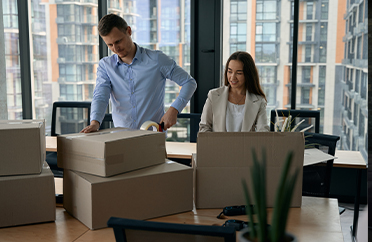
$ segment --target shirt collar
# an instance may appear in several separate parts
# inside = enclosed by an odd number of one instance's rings
[[[131,64],[133,64],[136,60],[141,61],[142,61],[142,52],[139,46],[134,42],[133,42],[136,46],[136,53],[133,59]],[[125,63],[119,58],[117,54],[115,54],[116,64],[117,66],[121,64],[125,64],[123,65],[129,66],[129,65]]]

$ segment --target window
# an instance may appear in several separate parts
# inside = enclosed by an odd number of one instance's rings
[[[325,80],[326,76],[326,66],[319,66],[319,85],[325,85],[326,79]]]
[[[303,78],[302,82],[305,83],[310,83],[311,77],[311,67],[305,66],[307,67],[302,67],[302,72],[303,72],[302,74]]]
[[[260,79],[261,84],[275,84],[276,82],[276,67],[272,66],[257,66],[258,71]]]
[[[310,104],[310,88],[306,87],[303,87],[301,90],[301,104]]]
[[[230,20],[231,22],[236,21],[245,21],[247,18],[247,1],[245,0],[233,0],[231,1],[230,10]]]
[[[320,49],[319,52],[319,57],[320,55],[319,62],[321,63],[325,63],[327,60],[327,51],[326,44],[321,44],[319,48]]]
[[[274,42],[276,39],[276,23],[257,23],[256,26],[256,41],[270,42]]]
[[[320,41],[327,41],[327,23],[323,23],[323,21],[320,25]]]
[[[275,20],[277,17],[277,1],[272,1],[264,0],[266,1],[261,0],[257,0],[256,17],[257,20]]]
[[[313,19],[313,2],[306,2],[306,19],[309,20]]]
[[[256,60],[254,60],[258,63],[263,63],[267,62],[272,63],[276,62],[276,51],[275,44],[256,44]]]
[[[311,45],[306,45],[305,48],[305,62],[311,62],[311,52],[312,48]]]
[[[231,23],[230,28],[230,41],[233,42],[245,42],[246,40],[246,23]]]
[[[306,41],[312,41],[312,24],[306,24]]]
[[[328,18],[328,1],[322,1],[321,4],[321,19],[323,20],[327,20]]]

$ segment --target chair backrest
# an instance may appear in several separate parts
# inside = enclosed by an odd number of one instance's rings
[[[316,110],[291,110],[279,109],[281,110],[277,110],[278,116],[281,117],[287,117],[290,115],[292,116],[292,120],[294,120],[291,124],[292,129],[300,120],[298,119],[305,119],[305,120],[297,129],[298,131],[311,125],[312,124],[315,126],[306,132],[309,132],[314,131],[315,133],[319,133],[320,127],[320,112]],[[275,110],[271,110],[270,121],[270,130],[274,132],[274,127],[276,114]],[[315,119],[316,120],[311,120],[311,119]]]
[[[103,129],[113,128],[114,127],[113,123],[112,114],[110,113],[106,113],[103,120],[102,121],[100,126],[100,130]]]
[[[197,134],[199,130],[199,126],[201,115],[200,113],[181,113],[177,115],[177,123],[168,130],[168,136],[167,141],[187,141],[195,143],[197,139]]]
[[[310,196],[329,197],[330,193],[330,187],[331,177],[333,165],[333,159],[327,161],[326,165],[316,165],[304,167],[303,195]],[[324,134],[312,133],[305,133],[305,148],[316,148],[321,150],[333,156],[335,155],[337,141],[341,138],[338,136]],[[321,186],[316,185],[315,177],[320,178]]]
[[[234,227],[211,226],[201,225],[193,225],[169,223],[145,221],[112,217],[108,221],[108,226],[113,228],[115,236],[117,242],[151,241],[160,241],[164,242],[171,241],[183,242],[196,241],[215,241],[236,242],[236,231]]]
[[[85,126],[89,125],[90,121],[90,112],[91,102],[87,101],[58,101],[53,103],[52,117],[51,130],[51,136],[56,136],[62,134],[77,133],[81,131]]]

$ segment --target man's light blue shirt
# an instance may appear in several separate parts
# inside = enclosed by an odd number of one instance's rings
[[[197,86],[196,81],[184,70],[175,63],[176,62],[160,51],[143,48],[136,44],[137,50],[134,58],[131,64],[127,64],[121,61],[119,57],[115,54],[109,57],[105,57],[100,60],[97,70],[97,75],[96,86],[94,90],[91,108],[91,120],[96,120],[101,123],[103,119],[110,97],[112,104],[112,116],[115,127],[123,127],[135,129],[139,129],[144,122],[150,120],[159,122],[164,114],[164,107],[165,85],[166,79],[172,80],[182,87],[178,96],[171,106],[181,112],[191,98]]]

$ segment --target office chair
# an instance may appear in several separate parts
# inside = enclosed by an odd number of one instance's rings
[[[117,242],[152,241],[175,241],[179,242],[188,241],[215,241],[236,242],[236,231],[234,227],[211,226],[201,225],[193,225],[169,223],[146,221],[137,220],[113,217],[111,217],[107,223],[108,227],[112,227],[114,231],[115,237]]]
[[[307,196],[326,197],[330,197],[330,187],[331,177],[333,165],[333,159],[328,161],[324,164],[317,164],[309,166],[304,167],[303,174],[303,188],[302,195]],[[337,141],[341,138],[338,136],[324,134],[310,133],[305,133],[305,144],[306,148],[316,148],[321,150],[333,156],[335,155]]]
[[[199,126],[201,115],[200,113],[181,113],[177,115],[178,121],[177,119],[177,124],[176,124],[169,129],[167,141],[181,141],[196,143],[198,130],[199,130]],[[184,127],[187,126],[186,128]]]
[[[90,112],[91,102],[87,101],[58,101],[53,103],[52,115],[51,128],[51,136],[57,136],[61,134],[77,133],[81,131],[85,126],[89,125],[90,121]],[[49,166],[55,177],[63,177],[63,169],[57,166],[57,152],[46,152],[46,160]]]
[[[102,121],[100,125],[100,130],[103,129],[107,129],[112,128],[114,127],[112,118],[112,114],[110,113],[106,113],[103,120]]]
[[[290,115],[292,116],[292,120],[296,120],[290,124],[292,128],[299,122],[298,119],[305,119],[305,121],[295,130],[298,131],[311,125],[312,123],[310,119],[314,118],[315,122],[314,127],[309,130],[306,131],[309,132],[312,130],[315,130],[315,133],[319,133],[320,127],[320,112],[316,110],[289,110],[279,109],[281,110],[277,110],[278,116],[281,117],[287,117]],[[276,114],[275,110],[271,110],[270,121],[270,130],[274,132],[274,127]],[[307,123],[306,119],[309,119]]]

